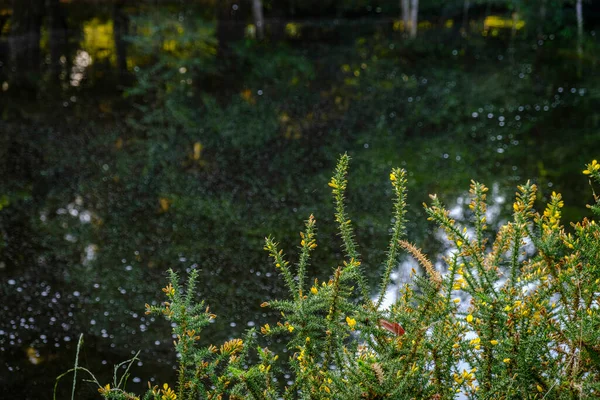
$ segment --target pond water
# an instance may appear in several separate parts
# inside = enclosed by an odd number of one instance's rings
[[[198,294],[219,317],[201,337],[205,343],[222,341],[277,318],[258,306],[269,299],[286,297],[284,285],[262,248],[265,235],[273,234],[293,260],[304,221],[312,212],[317,218],[319,247],[309,274],[324,280],[341,259],[328,183],[338,155],[347,152],[352,158],[347,199],[364,265],[375,290],[385,254],[391,211],[389,170],[397,165],[409,171],[409,238],[434,258],[444,253],[444,243],[421,211],[429,193],[437,193],[459,219],[469,220],[466,197],[471,178],[489,185],[494,226],[510,216],[515,186],[531,178],[538,184],[540,205],[554,191],[564,193],[566,220],[582,218],[592,195],[581,169],[600,152],[600,48],[592,21],[583,40],[576,41],[568,29],[540,33],[522,21],[515,30],[503,27],[503,15],[491,20],[475,13],[466,31],[450,18],[422,22],[417,40],[407,40],[392,15],[365,14],[358,18],[271,20],[271,37],[263,42],[253,39],[253,28],[244,23],[228,29],[205,8],[179,5],[120,7],[72,3],[50,13],[65,26],[54,30],[50,16],[40,25],[38,46],[27,52],[9,52],[7,28],[1,29],[0,244],[0,386],[15,399],[51,399],[55,377],[73,366],[79,333],[85,334],[79,362],[109,383],[113,365],[142,351],[131,375],[130,388],[142,388],[148,382],[174,381],[171,327],[144,314],[144,303],[160,302],[168,267],[183,275],[195,268],[201,273]],[[96,387],[79,383],[77,398],[97,398]],[[400,260],[396,280],[401,282],[411,264]],[[60,384],[60,395],[70,394],[69,378]]]

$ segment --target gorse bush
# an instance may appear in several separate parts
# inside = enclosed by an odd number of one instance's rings
[[[97,382],[100,394],[107,399],[140,399],[322,399],[453,399],[460,396],[476,399],[548,399],[597,398],[600,394],[600,228],[594,220],[586,218],[567,229],[561,225],[562,196],[554,192],[543,213],[535,212],[536,185],[529,183],[519,186],[513,206],[513,218],[499,229],[492,243],[486,225],[486,186],[472,181],[470,189],[472,227],[459,226],[435,195],[425,208],[430,220],[440,225],[455,248],[445,259],[444,271],[437,271],[427,256],[405,239],[406,172],[396,168],[389,173],[394,197],[391,236],[378,296],[373,299],[362,268],[351,222],[343,206],[349,157],[342,155],[329,185],[332,189],[344,257],[325,283],[310,279],[305,275],[313,252],[317,247],[316,220],[311,214],[300,237],[299,260],[292,264],[273,238],[266,238],[265,247],[289,290],[290,298],[261,304],[279,311],[282,319],[274,327],[267,324],[259,329],[263,336],[283,336],[291,355],[284,361],[268,349],[259,347],[259,332],[250,329],[244,338],[227,341],[219,347],[199,345],[199,333],[216,316],[194,298],[197,272],[191,271],[186,288],[180,285],[180,276],[169,270],[169,283],[163,290],[167,298],[160,306],[146,305],[147,314],[161,314],[174,325],[175,349],[179,356],[178,381],[172,388],[168,384],[152,387],[141,397],[125,391],[126,375],[105,386]],[[397,301],[386,310],[381,307],[401,252],[406,251],[420,263],[422,273],[412,272],[412,282],[401,287]],[[594,159],[583,172],[599,183],[600,165]],[[278,370],[292,372],[287,388],[277,384]],[[595,204],[588,206],[596,216],[600,213],[600,198],[594,195]],[[89,371],[76,365],[74,371]]]

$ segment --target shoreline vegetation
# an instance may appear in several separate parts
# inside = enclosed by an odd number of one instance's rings
[[[329,312],[330,281],[341,266],[340,304],[332,320],[344,326],[328,344],[317,329],[305,353],[323,370],[322,353],[331,345],[330,366],[337,366],[338,340],[351,352],[359,343],[374,349],[361,335],[403,342],[400,357],[419,335],[439,335],[437,323],[427,331],[400,309],[388,309],[410,281],[408,303],[427,295],[408,275],[424,275],[431,264],[443,278],[451,264],[441,259],[460,250],[436,223],[425,223],[428,193],[436,193],[470,241],[476,236],[468,189],[470,180],[487,183],[486,252],[492,252],[495,235],[507,221],[514,221],[513,188],[529,179],[537,185],[535,208],[542,213],[553,192],[562,193],[560,219],[567,233],[575,234],[571,224],[589,216],[593,196],[580,164],[598,157],[600,65],[600,2],[569,0],[510,1],[504,0],[468,1],[408,0],[136,0],[17,0],[0,2],[0,116],[0,298],[3,316],[0,322],[1,387],[15,399],[51,400],[56,377],[71,369],[79,346],[78,366],[90,370],[109,396],[118,396],[116,388],[144,397],[148,380],[163,397],[164,383],[180,397],[177,351],[173,352],[171,322],[161,313],[144,314],[142,304],[163,308],[156,289],[167,285],[166,269],[176,271],[181,292],[193,270],[197,273],[195,293],[219,317],[194,335],[202,337],[194,347],[215,344],[218,353],[205,357],[209,365],[220,353],[220,345],[239,337],[248,355],[237,376],[220,360],[214,376],[229,376],[228,393],[261,358],[257,346],[280,356],[272,365],[273,389],[282,395],[285,386],[308,388],[288,361],[307,344],[294,337],[309,332],[290,315],[307,315],[313,306],[321,327]],[[341,153],[353,156],[344,203],[355,245],[346,257],[327,185]],[[396,165],[407,171],[406,221],[402,230],[389,232],[394,189],[388,176]],[[359,372],[383,385],[401,367],[365,358]],[[79,400],[99,398],[98,387],[81,382],[90,377],[79,368],[74,395]],[[263,252],[266,234],[272,235],[270,245],[286,252],[287,276]],[[495,310],[476,313],[459,343],[472,340],[483,315],[504,323]],[[455,322],[466,322],[471,296],[462,289],[453,289],[460,301]],[[325,377],[334,381],[305,396],[338,396],[339,374]],[[72,371],[59,381],[56,398],[72,398]],[[460,381],[464,369],[480,380],[481,365],[459,364],[453,372]],[[112,367],[135,356],[126,386],[119,383],[128,363],[118,368],[116,381]],[[534,258],[534,242],[526,235],[519,262]],[[502,278],[488,278],[500,287],[511,274],[506,254],[501,259]],[[309,215],[315,216],[312,239],[297,237]],[[299,272],[302,239],[310,247],[304,273]],[[274,300],[284,299],[310,308],[287,311]],[[433,369],[433,359],[426,355],[414,368]],[[480,336],[481,340],[497,340],[496,350],[506,351],[505,339]],[[571,352],[559,336],[551,351]],[[386,391],[363,387],[366,398]],[[383,383],[374,375],[373,362],[382,368]],[[211,381],[200,377],[203,390],[213,390]],[[511,370],[519,380],[527,363]],[[256,328],[256,338],[245,340],[248,328]],[[560,360],[578,371],[571,357]],[[463,347],[455,359],[467,360]],[[85,345],[78,346],[79,333],[84,333]]]
[[[292,263],[273,237],[266,237],[264,246],[289,290],[288,299],[267,301],[260,305],[281,312],[278,323],[251,329],[242,337],[229,340],[220,345],[201,345],[201,332],[216,317],[204,303],[195,300],[198,271],[192,270],[184,287],[178,274],[169,269],[169,283],[162,289],[167,301],[146,304],[146,313],[164,316],[171,324],[178,364],[176,384],[150,385],[144,396],[126,392],[127,376],[137,356],[116,366],[112,383],[99,383],[91,371],[78,365],[81,337],[74,368],[57,378],[56,386],[66,374],[73,373],[73,399],[78,372],[97,385],[99,394],[106,399],[132,400],[219,399],[293,399],[361,399],[398,398],[453,399],[462,394],[468,398],[545,399],[596,398],[600,393],[600,228],[595,220],[587,217],[567,228],[561,224],[562,195],[554,192],[542,212],[534,210],[538,187],[529,182],[517,187],[512,219],[501,226],[493,239],[486,224],[487,186],[473,181],[470,188],[470,226],[459,226],[435,194],[424,208],[429,220],[439,225],[455,248],[444,259],[444,269],[438,271],[424,253],[405,239],[407,171],[394,168],[389,176],[394,198],[390,240],[380,284],[380,295],[373,301],[363,271],[351,221],[344,206],[350,157],[342,154],[330,183],[343,256],[326,282],[305,276],[313,252],[318,247],[316,218],[310,215],[300,236],[298,261]],[[420,270],[411,272],[412,281],[399,288],[399,299],[388,309],[381,309],[383,296],[389,286],[391,273],[402,250],[419,262]],[[260,345],[261,336],[283,338],[289,351],[283,357]],[[596,184],[600,183],[600,164],[594,159],[582,172]],[[600,214],[600,198],[594,193],[594,204],[588,206],[596,217]],[[524,249],[529,243],[535,245],[535,253]]]

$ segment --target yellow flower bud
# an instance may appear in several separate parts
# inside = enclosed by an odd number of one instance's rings
[[[354,318],[346,317],[346,321],[349,327],[350,327],[353,331],[356,325],[356,320]]]

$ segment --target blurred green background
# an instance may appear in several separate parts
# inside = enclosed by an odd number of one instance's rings
[[[421,204],[437,192],[459,220],[469,218],[465,197],[471,178],[490,186],[491,226],[509,216],[515,187],[530,178],[540,186],[540,205],[553,190],[564,193],[566,221],[585,217],[592,193],[581,169],[600,152],[599,4],[589,1],[535,0],[420,0],[416,21],[404,18],[399,0],[232,0],[142,1],[0,0],[0,340],[0,387],[14,399],[50,399],[55,377],[72,367],[78,334],[86,334],[80,362],[105,380],[112,375],[112,365],[141,350],[141,361],[132,371],[131,390],[145,386],[148,380],[168,381],[174,375],[169,326],[144,316],[144,304],[160,300],[166,269],[200,271],[199,295],[219,317],[202,336],[204,343],[217,342],[240,335],[246,328],[275,320],[259,304],[286,295],[282,283],[262,248],[265,235],[274,235],[294,260],[304,219],[316,215],[319,244],[310,274],[325,279],[341,259],[328,183],[338,155],[347,151],[352,158],[348,203],[364,265],[374,284],[382,271],[391,213],[390,169],[398,165],[409,171],[409,238],[435,258],[443,255],[444,245],[437,231],[424,217]],[[92,385],[80,385],[77,398],[97,398],[97,391]],[[71,392],[66,380],[59,386],[61,399]],[[395,276],[401,282],[403,263]]]

